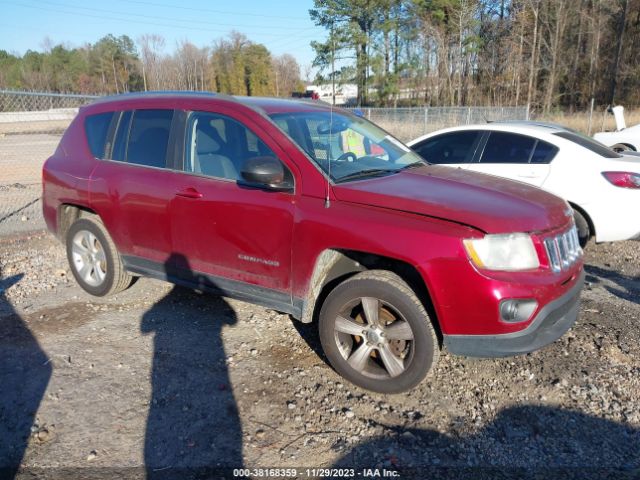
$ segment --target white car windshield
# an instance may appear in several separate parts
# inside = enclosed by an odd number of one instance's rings
[[[401,170],[427,164],[424,160],[395,138],[365,119],[341,112],[320,111],[322,112],[301,112],[279,113],[270,115],[273,121],[335,182],[341,182],[396,173]]]

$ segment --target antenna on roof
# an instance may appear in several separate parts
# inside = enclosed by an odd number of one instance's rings
[[[330,33],[331,39],[331,61],[332,93],[332,101],[330,107],[329,139],[329,147],[327,150],[327,156],[328,166],[327,168],[328,174],[326,186],[325,208],[330,208],[330,190],[331,168],[332,139],[333,129],[333,111],[335,103],[335,67],[334,63],[335,57],[335,39],[333,26],[333,22],[332,20]]]
[[[329,143],[327,151],[327,159],[328,165],[327,169],[328,173],[327,177],[326,186],[325,209],[330,207],[330,190],[331,168],[332,140],[333,126],[332,127],[333,119],[333,107],[331,104],[330,109],[329,136]]]

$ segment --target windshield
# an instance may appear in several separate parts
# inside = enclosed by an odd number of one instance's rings
[[[326,173],[336,182],[340,182],[396,173],[403,169],[427,164],[420,157],[403,144],[367,120],[341,112],[313,112],[278,113],[270,116],[275,123],[296,142],[299,147]]]

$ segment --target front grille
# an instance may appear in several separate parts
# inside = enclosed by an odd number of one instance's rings
[[[555,272],[560,272],[566,270],[578,260],[582,254],[582,250],[580,246],[576,226],[572,224],[572,227],[566,231],[555,236],[546,238],[544,243],[551,269]]]

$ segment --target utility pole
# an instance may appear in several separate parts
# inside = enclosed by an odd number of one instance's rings
[[[142,66],[143,76],[144,90],[146,93],[147,89],[147,83],[145,67],[145,62],[143,61],[141,61]]]

